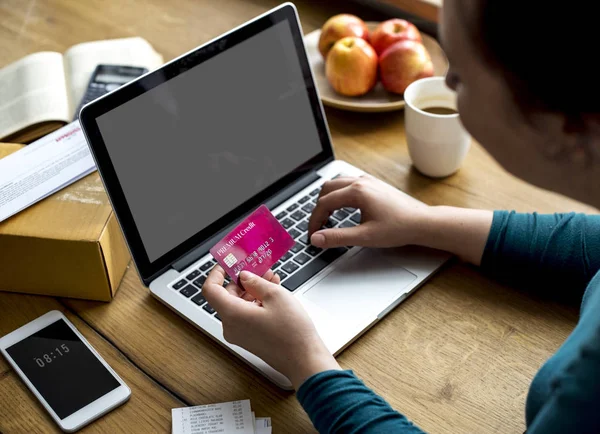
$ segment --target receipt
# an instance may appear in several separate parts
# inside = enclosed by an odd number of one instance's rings
[[[271,434],[272,432],[271,418],[255,418],[255,434]]]
[[[240,434],[255,434],[252,412],[249,400],[243,400],[190,407],[172,409],[172,434],[227,434],[231,433]],[[255,431],[259,433],[270,433],[270,431]],[[256,418],[257,421],[262,419]]]

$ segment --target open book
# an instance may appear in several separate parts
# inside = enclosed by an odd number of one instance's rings
[[[74,45],[63,54],[55,52],[40,52],[29,55],[14,63],[0,69],[0,141],[22,143],[28,143],[72,121],[76,110],[86,90],[92,74],[97,64],[111,64],[144,67],[151,71],[163,64],[162,56],[144,39],[137,37],[129,38],[88,42]]]

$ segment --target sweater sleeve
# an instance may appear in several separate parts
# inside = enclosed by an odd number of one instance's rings
[[[496,211],[481,263],[482,269],[497,279],[509,284],[548,295],[553,298],[580,302],[587,284],[600,268],[600,216],[590,216],[576,213],[547,215],[531,214],[519,214],[514,212]]]
[[[309,416],[318,432],[322,434],[336,433],[359,434],[389,433],[414,434],[424,432],[414,425],[404,416],[391,408],[387,402],[368,388],[350,371],[333,371],[319,372],[305,381],[298,390],[297,396],[300,403]]]
[[[598,321],[594,319],[594,330],[589,332],[593,337],[578,348],[577,355],[564,371],[555,374],[550,382],[550,395],[533,419],[527,430],[527,434],[560,434],[564,433],[595,434],[600,433],[600,414],[597,409],[600,396],[600,346],[595,338],[600,331]],[[587,324],[583,327],[592,328],[591,324]],[[596,312],[589,312],[590,315],[596,315]]]

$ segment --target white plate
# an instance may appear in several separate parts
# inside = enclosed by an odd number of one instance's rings
[[[361,97],[347,97],[335,92],[326,78],[324,61],[318,49],[318,44],[320,33],[320,29],[305,35],[304,40],[309,60],[323,104],[340,109],[359,112],[384,112],[402,109],[405,105],[403,96],[386,91],[379,80],[376,87]],[[430,53],[434,67],[434,76],[444,76],[448,68],[448,59],[436,40],[426,34],[422,33],[423,44]],[[375,22],[366,22],[369,31],[373,31],[379,23]]]

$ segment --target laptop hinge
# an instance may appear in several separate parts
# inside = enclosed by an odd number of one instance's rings
[[[172,264],[172,268],[180,272],[188,267],[202,257],[207,254],[212,246],[234,228],[238,224],[238,220],[209,238],[193,250]],[[264,202],[267,207],[272,210],[289,198],[320,178],[316,171],[312,171],[307,174],[292,184],[280,191],[269,199]]]

